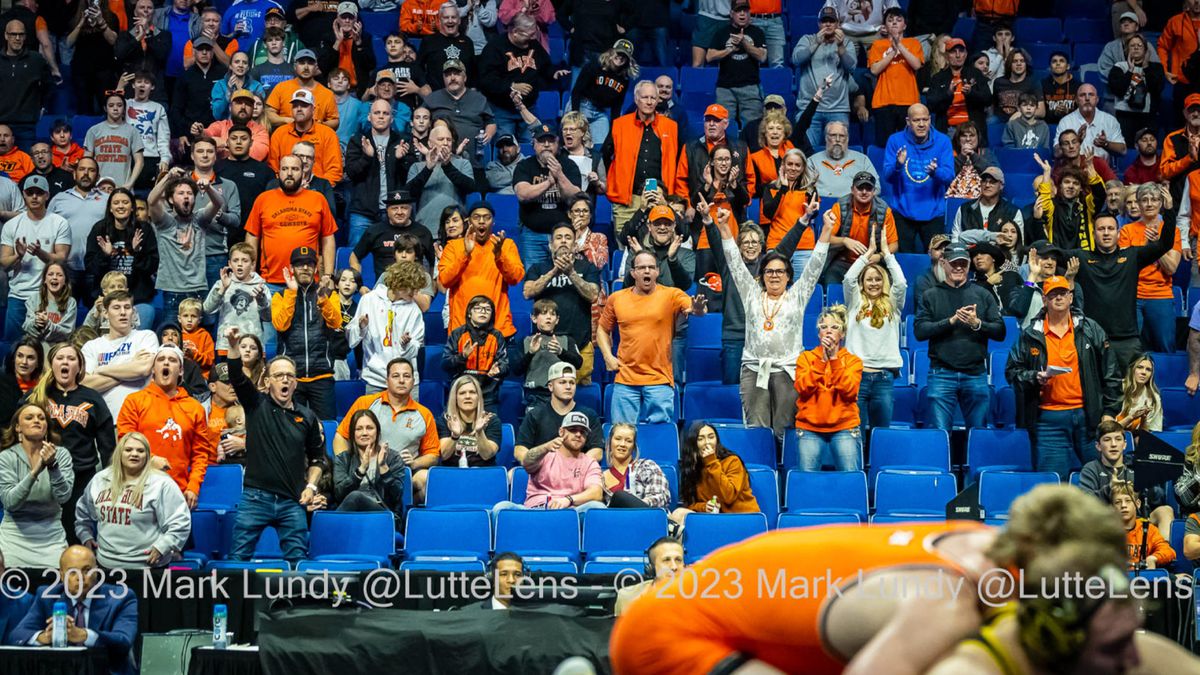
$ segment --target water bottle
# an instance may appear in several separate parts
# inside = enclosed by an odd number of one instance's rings
[[[213,649],[226,649],[228,645],[226,629],[227,623],[227,606],[224,604],[215,604],[213,611]]]
[[[720,505],[716,496],[714,496],[706,503],[706,512],[715,514],[716,513],[720,513]]]
[[[476,144],[475,151],[476,159],[481,162],[483,158],[486,133],[484,129],[480,129],[476,137]]]
[[[63,601],[57,601],[53,607],[52,636],[52,646],[55,648],[63,648],[67,647],[67,627],[66,623],[68,608],[67,603]]]

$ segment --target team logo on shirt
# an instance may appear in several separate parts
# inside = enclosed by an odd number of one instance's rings
[[[88,425],[90,417],[90,411],[93,406],[91,403],[83,403],[77,406],[65,405],[61,405],[53,401],[47,400],[47,411],[52,419],[56,421],[61,428],[65,428],[74,421],[84,428]]]
[[[1041,351],[1037,348],[1035,347],[1030,349],[1030,355],[1034,357],[1035,357],[1039,356],[1040,352]]]
[[[303,417],[301,416],[295,416],[294,419],[295,423],[299,424],[303,422]]]
[[[155,431],[165,440],[177,442],[181,441],[182,437],[182,427],[172,418],[168,418],[162,427]]]

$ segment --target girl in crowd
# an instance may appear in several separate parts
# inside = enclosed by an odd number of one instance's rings
[[[1022,234],[1019,227],[1012,220],[1002,223],[995,239],[995,244],[1002,252],[1003,260],[1000,264],[1001,270],[1019,272],[1021,263],[1025,258],[1025,250],[1021,240]]]
[[[109,197],[104,218],[93,226],[87,238],[85,265],[89,276],[98,283],[108,272],[117,271],[126,276],[128,290],[132,295],[140,326],[148,328],[154,326],[155,312],[152,303],[156,294],[155,281],[159,260],[156,236],[148,221],[137,219],[134,195],[130,190],[117,187]]]
[[[619,40],[614,46],[601,53],[598,58],[590,59],[584,64],[574,84],[571,96],[571,109],[581,112],[590,127],[591,145],[602,145],[608,136],[612,120],[621,116],[621,107],[632,82],[637,78],[640,68],[632,56],[632,44],[627,40]],[[568,123],[564,115],[563,126]]]
[[[263,345],[259,337],[252,335],[241,335],[237,341],[237,347],[241,359],[243,371],[247,378],[251,382],[261,391],[266,391],[266,363]]]
[[[469,375],[464,375],[455,379],[451,385],[444,415],[437,422],[441,462],[443,466],[471,467],[476,466],[495,466],[495,457],[499,450],[502,437],[502,427],[499,417],[485,410],[482,404],[483,395],[478,379]]]
[[[606,189],[606,169],[598,153],[594,152],[593,134],[589,129],[589,123],[582,112],[573,111],[565,114],[562,119],[561,130],[563,149],[574,163],[578,166],[582,180],[582,189],[586,194],[597,195],[605,194]]]
[[[50,350],[46,369],[36,386],[29,393],[27,401],[50,412],[49,421],[52,432],[60,436],[62,445],[71,455],[74,472],[73,489],[70,499],[63,507],[63,525],[67,535],[75,544],[75,505],[99,468],[110,463],[115,443],[114,419],[101,393],[82,385],[85,361],[81,349],[70,343],[60,343]]]
[[[26,300],[26,318],[24,329],[26,335],[41,341],[44,349],[49,349],[53,344],[64,342],[75,328],[77,307],[68,278],[66,267],[63,263],[51,262],[45,265],[38,294]]]
[[[861,471],[862,465],[861,422],[858,401],[863,364],[861,359],[843,348],[847,321],[846,306],[834,304],[820,315],[817,326],[819,345],[801,354],[796,367],[795,387],[798,394],[795,422],[799,443],[800,469],[807,471],[820,471],[822,451],[831,450],[838,471]]]
[[[998,162],[990,149],[981,146],[981,132],[972,121],[967,121],[957,126],[952,139],[952,146],[954,151],[956,175],[947,189],[946,196],[965,199],[977,199],[980,195],[982,170],[989,166],[998,166]]]
[[[1154,379],[1155,364],[1149,353],[1143,353],[1136,357],[1126,372],[1122,385],[1122,403],[1121,410],[1116,419],[1127,429],[1134,430],[1138,429],[1154,432],[1162,431],[1163,412],[1161,395]]]
[[[5,512],[0,524],[0,548],[9,567],[44,568],[57,569],[60,556],[68,545],[61,520],[61,505],[69,501],[72,491],[74,474],[71,456],[67,449],[57,446],[57,438],[50,429],[45,411],[40,406],[25,404],[18,408],[0,437],[4,450],[0,452],[0,502]]]
[[[43,372],[44,354],[41,341],[29,336],[24,336],[14,344],[5,362],[5,371],[0,374],[0,419],[9,419],[16,410],[22,398],[35,387]]]
[[[848,303],[845,349],[862,361],[862,379],[857,399],[863,437],[868,437],[870,428],[891,426],[894,403],[894,380],[903,364],[903,357],[900,350],[900,329],[903,322],[901,314],[906,296],[907,282],[899,263],[886,244],[886,232],[881,229],[876,236],[871,237],[866,254],[858,257],[848,270],[843,280],[844,297]],[[877,252],[882,252],[882,264],[868,262]]]
[[[980,242],[972,246],[970,250],[971,259],[974,269],[974,283],[991,292],[996,299],[1002,314],[1006,312],[1012,290],[1022,284],[1022,279],[1016,271],[1002,269],[1005,259],[1005,253],[996,245],[986,242]]]
[[[250,59],[247,53],[243,51],[237,51],[230,58],[228,74],[213,85],[211,92],[211,106],[214,119],[219,120],[229,119],[230,113],[230,104],[234,93],[243,89],[248,90],[253,94],[260,97],[265,97],[266,93],[262,83],[248,75],[250,68]]]
[[[721,444],[716,429],[710,424],[701,421],[692,424],[683,445],[680,469],[680,503],[688,506],[675,509],[670,515],[670,520],[679,528],[683,527],[687,515],[693,512],[710,513],[738,513],[759,512],[760,508],[751,490],[749,475],[740,457]]]
[[[605,502],[609,508],[666,508],[670,501],[669,484],[660,467],[653,461],[638,456],[636,427],[628,423],[617,423],[612,425],[607,444],[607,467],[603,474]]]
[[[453,204],[444,208],[439,217],[439,229],[434,244],[435,259],[433,269],[436,270],[440,268],[440,262],[445,245],[451,240],[462,238],[466,232],[465,218],[461,207]],[[436,273],[432,275],[435,281],[436,291],[446,296],[441,312],[444,326],[448,328],[451,299],[449,290],[443,286]]]
[[[786,153],[795,147],[789,139],[792,133],[792,126],[785,112],[773,110],[766,114],[760,123],[758,134],[758,140],[761,148],[749,156],[748,189],[752,197],[761,199],[765,193],[767,186],[778,180],[780,165]],[[759,225],[765,227],[771,222],[765,213],[760,213]]]
[[[81,543],[95,550],[99,564],[108,569],[130,569],[167,566],[186,545],[191,529],[191,515],[183,495],[173,479],[152,465],[150,443],[143,434],[135,431],[125,434],[117,444],[111,465],[98,473],[87,485],[76,507],[76,533]]]
[[[363,409],[354,413],[350,421],[352,449],[334,456],[333,467],[335,497],[339,503],[338,511],[391,511],[397,519],[403,516],[404,472],[406,464],[398,451],[388,448],[385,443],[381,444],[379,436],[380,425],[376,416],[370,409]]]
[[[753,278],[730,229],[730,211],[718,209],[716,226],[721,236],[724,256],[745,310],[745,344],[742,355],[740,391],[746,425],[770,427],[779,439],[794,424],[796,399],[794,385],[796,359],[800,355],[803,314],[825,264],[829,241],[836,222],[826,217],[818,243],[807,263],[799,282],[788,288],[791,281],[791,269],[788,259],[774,251],[768,251],[759,266],[760,275],[757,280]],[[801,221],[806,225],[816,216],[818,205],[815,199],[806,209]],[[702,216],[706,219],[708,211],[701,202]]]

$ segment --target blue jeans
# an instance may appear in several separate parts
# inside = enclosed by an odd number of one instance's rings
[[[639,64],[661,66],[673,65],[673,60],[668,57],[667,49],[668,27],[641,27],[632,29],[630,38],[636,48],[636,58]]]
[[[550,243],[550,235],[539,233],[522,226],[520,232],[519,252],[523,263],[527,268],[539,262],[549,262],[551,258],[549,249]]]
[[[799,466],[802,471],[820,471],[822,467],[822,455],[826,452],[831,452],[837,471],[862,471],[861,431],[857,428],[834,432],[818,432],[801,429],[796,429],[798,440]]]
[[[267,354],[274,354],[278,353],[277,344],[278,338],[278,334],[274,327],[272,321],[262,321],[262,334],[261,338],[265,351],[264,358],[267,358]],[[286,289],[286,284],[278,284],[266,283],[268,296],[273,299],[276,293],[282,294]]]
[[[237,512],[232,537],[230,559],[242,561],[251,559],[263,530],[270,525],[276,528],[284,558],[293,565],[307,557],[309,535],[305,510],[296,499],[289,499],[259,489],[247,488],[243,491]]]
[[[206,281],[208,288],[211,289],[220,279],[220,273],[221,269],[228,265],[229,257],[228,253],[206,255],[205,261]]]
[[[1143,343],[1150,351],[1164,353],[1173,353],[1175,349],[1175,305],[1173,299],[1137,299],[1138,324],[1142,337]]]
[[[24,299],[9,296],[5,315],[4,332],[4,339],[11,343],[18,341],[23,336],[23,324],[27,316],[26,303]]]
[[[722,367],[722,382],[727,385],[740,383],[741,371],[741,361],[745,343],[744,340],[734,340],[724,339],[722,343],[721,357]]]
[[[186,299],[191,298],[202,299],[202,292],[175,292],[163,291],[163,312],[161,317],[159,317],[159,324],[156,328],[167,322],[178,322],[178,309],[181,302]],[[143,326],[144,329],[149,329],[149,326]]]
[[[497,137],[507,134],[511,134],[516,137],[519,143],[527,143],[531,141],[528,126],[518,113],[509,111],[495,106],[493,106],[494,121],[497,127],[496,136]]]
[[[857,400],[860,411],[860,424],[865,436],[872,427],[890,427],[893,415],[894,393],[894,375],[889,371],[869,372],[863,371]]]
[[[792,282],[794,283],[799,280],[806,265],[813,255],[812,250],[798,250],[793,253],[791,261],[793,269],[792,276]]]
[[[510,501],[504,501],[498,503],[491,509],[490,514],[494,525],[499,512],[506,510],[545,510],[544,507],[528,507],[521,503]],[[590,501],[573,507],[582,522],[585,513],[590,510],[600,508],[606,508],[604,503],[600,501]]]
[[[367,215],[351,212],[349,215],[349,230],[347,247],[353,249],[370,226],[376,223],[377,219]]]
[[[955,405],[956,401],[962,409],[964,421],[968,429],[984,426],[990,400],[990,392],[986,372],[975,375],[967,374],[945,369],[932,369],[928,375],[927,398],[929,405],[929,423],[931,427],[949,431],[953,425]]]
[[[674,388],[668,385],[652,385],[634,386],[614,383],[614,390],[611,404],[612,408],[609,421],[613,423],[622,422],[633,424],[650,423],[675,423],[674,400]]]
[[[591,101],[585,99],[580,102],[580,111],[588,121],[593,146],[601,145],[608,136],[610,128],[610,120],[607,112],[600,109],[593,105]]]
[[[815,152],[821,151],[825,147],[824,134],[824,130],[827,125],[832,122],[843,122],[849,129],[849,113],[827,112],[816,112],[807,131],[807,137]]]
[[[767,57],[767,67],[783,67],[785,63],[786,38],[782,15],[770,18],[752,18],[752,25],[759,27],[764,33],[766,39]]]
[[[149,330],[153,328],[156,315],[155,309],[152,304],[142,303],[134,306],[134,309],[137,314],[139,321],[139,326],[144,329]]]
[[[1036,467],[1038,471],[1052,471],[1058,474],[1061,481],[1067,482],[1071,469],[1071,464],[1067,453],[1072,452],[1079,461],[1081,465],[1095,458],[1095,451],[1085,413],[1083,409],[1071,410],[1040,410],[1036,426],[1035,441]]]

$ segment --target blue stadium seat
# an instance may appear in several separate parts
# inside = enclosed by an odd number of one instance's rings
[[[579,563],[580,525],[578,513],[572,509],[559,510],[505,510],[496,513],[495,549],[497,553],[514,552],[520,554],[531,569],[542,569],[541,563]]]
[[[1010,505],[1016,498],[1042,483],[1059,483],[1056,473],[1047,472],[984,471],[979,477],[979,501],[981,510],[986,519],[992,521],[1007,519]]]
[[[1092,64],[1097,64],[1105,46],[1105,42],[1077,42],[1073,44],[1072,63],[1077,70],[1080,66]],[[1106,26],[1108,22],[1104,22]]]
[[[873,428],[871,435],[871,465],[868,474],[868,485],[875,485],[875,475],[881,470],[888,469],[950,472],[949,438],[945,431],[937,429],[905,429]]]
[[[646,559],[644,555],[638,560],[632,560],[624,562],[603,562],[589,561],[585,562],[582,570],[584,574],[609,574],[613,575],[625,573],[643,574]]]
[[[707,383],[686,384],[683,393],[683,417],[688,420],[715,419],[724,419],[741,416],[741,400],[738,386]]]
[[[1154,432],[1154,436],[1178,450],[1182,453],[1186,453],[1187,449],[1191,442],[1191,431],[1162,431],[1160,432]]]
[[[957,495],[957,485],[953,474],[938,472],[921,472],[884,470],[878,474],[875,486],[874,502],[876,515],[903,517],[923,517],[932,516],[944,518],[947,503]]]
[[[686,94],[700,94],[704,96],[711,102],[713,98],[715,89],[718,69],[711,67],[693,68],[695,67],[686,66],[680,69],[679,88]]]
[[[1194,573],[1195,564],[1184,555],[1184,548],[1183,543],[1186,532],[1186,520],[1176,518],[1172,524],[1171,531],[1170,545],[1177,555],[1175,562],[1171,566],[1172,571],[1177,574],[1185,574],[1190,575]]]
[[[946,520],[944,515],[928,514],[923,515],[907,514],[898,516],[882,514],[874,514],[870,519],[870,523],[874,525],[907,523],[916,522],[943,522]]]
[[[1003,170],[1007,172],[1030,172],[1038,170],[1037,164],[1033,158],[1034,154],[1040,152],[1036,149],[997,147],[994,152]]]
[[[420,403],[428,408],[435,419],[439,418],[444,414],[446,399],[446,383],[442,381],[426,381],[423,379],[419,385],[419,389],[418,394]]]
[[[1104,19],[1092,18],[1073,18],[1064,24],[1065,32],[1069,42],[1073,42],[1077,48],[1080,44],[1092,43],[1102,45],[1114,38],[1111,21],[1106,16]],[[1077,68],[1079,64],[1094,63],[1098,59],[1084,60],[1079,60],[1077,56],[1073,63]]]
[[[773,431],[765,427],[748,427],[738,424],[713,423],[722,444],[737,454],[745,464],[764,466],[774,471],[778,464]]]
[[[1028,433],[1024,430],[975,428],[968,431],[966,484],[974,483],[979,473],[984,470],[1033,471],[1032,456]]]
[[[1200,397],[1189,396],[1185,388],[1178,387],[1162,387],[1161,392],[1163,411],[1163,425],[1164,429],[1190,430],[1200,418]]]
[[[575,401],[579,406],[589,408],[599,415],[603,412],[602,403],[601,388],[598,383],[594,382],[592,384],[586,385],[577,385],[575,396]]]
[[[587,562],[640,562],[644,560],[648,547],[657,539],[667,534],[667,513],[661,509],[594,509],[584,513],[582,548]]]
[[[402,571],[422,571],[459,573],[467,572],[483,574],[487,565],[482,561],[451,561],[429,560],[419,560],[402,562],[399,568]]]
[[[1041,42],[1035,43],[1023,42],[1021,46],[1029,52],[1031,62],[1029,65],[1030,68],[1039,72],[1046,71],[1049,67],[1050,60],[1054,52],[1065,52],[1069,57],[1071,52],[1069,45],[1065,45],[1060,43],[1047,43]],[[992,140],[994,145],[999,145],[999,138]],[[1003,132],[1003,127],[1001,127],[1001,135]]]
[[[793,72],[790,68],[781,67],[777,68],[760,68],[760,78],[763,95],[779,94],[786,100],[794,99]]]
[[[442,365],[444,348],[442,344],[435,344],[427,342],[424,354],[424,362],[421,372],[421,379],[424,381],[446,381],[447,375]],[[440,326],[440,313],[437,320]]]
[[[1016,416],[1015,392],[1010,386],[995,385],[992,400],[992,416],[993,424],[1000,428],[1011,428],[1015,426]]]
[[[374,562],[384,565],[388,564],[395,553],[395,520],[392,512],[354,512],[318,511],[313,513],[310,531],[309,558],[313,560],[340,561],[363,561]]]
[[[639,456],[653,461],[661,465],[667,464],[678,465],[680,456],[680,442],[678,430],[674,424],[664,423],[660,424],[637,424],[637,444]],[[603,427],[603,432],[606,440],[611,429],[611,424],[606,423]]]
[[[516,314],[521,314],[532,315],[533,300],[529,299],[524,296],[522,283],[508,287],[507,293],[509,300],[510,310],[514,315],[514,324],[516,321]]]
[[[777,473],[772,469],[767,469],[759,467],[749,467],[750,486],[762,513],[766,516],[769,527],[773,527],[777,520],[780,512],[779,487]]]
[[[606,196],[601,195],[596,198],[593,221],[598,224],[609,225],[612,223],[612,206]]]
[[[338,247],[335,251],[335,265],[336,269],[344,269],[349,267],[350,257],[353,251],[351,247]]]
[[[507,469],[517,466],[514,454],[515,442],[515,430],[513,424],[501,423],[501,441],[500,448],[496,456],[496,464]]]
[[[334,439],[339,422],[336,420],[322,420],[322,429],[325,441],[327,455],[331,460],[334,455],[334,451],[333,447]]]
[[[1034,194],[1033,181],[1035,177],[1034,173],[1022,173],[1006,174],[1005,191],[1007,196],[1011,200],[1018,206],[1026,206],[1032,203],[1034,199]]]
[[[235,464],[218,465],[214,464],[207,467],[204,480],[201,485],[196,508],[217,511],[235,510],[238,506],[243,488],[243,466]]]
[[[687,347],[692,348],[720,348],[723,317],[721,313],[715,312],[700,316],[689,318],[688,324]]]
[[[503,423],[517,424],[524,415],[523,383],[506,380],[501,382],[500,393],[500,417]]]
[[[297,572],[316,574],[321,573],[352,573],[367,572],[383,567],[381,563],[370,561],[320,560],[306,560],[298,563],[296,567]]]
[[[365,394],[365,381],[361,380],[351,380],[347,381],[338,381],[334,383],[335,395],[335,408],[338,419],[343,418],[350,408],[357,399]]]
[[[1003,316],[1003,320],[1005,325],[1005,336],[1003,340],[999,341],[989,340],[989,351],[1007,351],[1017,340],[1020,334],[1020,326],[1017,319],[1011,316]]]
[[[976,19],[972,17],[958,17],[951,31],[952,36],[962,39],[966,41],[970,42],[976,25]]]
[[[1063,39],[1063,24],[1059,18],[1038,18],[1018,17],[1013,26],[1014,37],[1019,44],[1026,46],[1030,43],[1061,43]],[[1043,63],[1031,64],[1031,66],[1040,69],[1044,67]]]
[[[919,392],[917,388],[912,386],[902,386],[902,380],[898,380],[893,390],[893,426],[899,426],[906,423],[910,427],[916,424],[918,418],[919,400]]]
[[[1152,353],[1151,357],[1154,363],[1154,371],[1153,375],[1155,383],[1161,388],[1183,388],[1189,371],[1187,353],[1182,351],[1173,353]],[[1174,290],[1180,290],[1176,286]]]
[[[690,347],[686,350],[685,365],[686,381],[690,383],[707,382],[718,383],[722,382],[722,350],[718,348],[698,348]]]
[[[360,15],[364,32],[368,33],[375,37],[378,42],[382,43],[388,34],[398,31],[399,23],[399,11],[393,11],[384,12],[378,11],[362,11]]]
[[[286,571],[292,571],[289,563],[281,558],[264,558],[256,557],[252,560],[240,561],[230,560],[210,561],[206,566],[206,570],[238,570],[251,571],[262,574],[267,573],[281,574]]]
[[[930,359],[928,354],[927,343],[923,342],[916,342],[917,347],[909,347],[912,351],[912,381],[917,388],[926,387],[930,368]],[[914,344],[910,339],[910,345]]]
[[[92,127],[104,120],[103,116],[74,115],[73,117],[68,117],[72,128],[72,136],[74,141],[82,146],[88,130]]]
[[[228,543],[223,539],[222,514],[217,512],[198,508],[191,513],[192,522],[191,529],[190,549],[183,552],[184,558],[198,560],[203,563],[211,559],[223,557],[228,551]]]
[[[761,513],[723,513],[719,514],[699,513],[690,513],[687,519],[683,537],[684,548],[686,553],[685,560],[689,565],[720,548],[750,538],[768,531],[766,517]]]
[[[678,469],[675,464],[660,463],[659,466],[663,473],[668,483],[670,492],[670,502],[667,508],[673,508],[679,504],[679,484]]]
[[[895,257],[903,272],[906,280],[909,287],[913,287],[917,279],[928,270],[931,264],[927,254],[905,253],[896,253]]]
[[[506,468],[499,466],[465,468],[436,466],[429,469],[426,497],[426,508],[478,508],[491,509],[495,504],[508,500],[508,478]]]
[[[791,470],[787,474],[784,510],[789,513],[852,515],[861,522],[865,522],[868,512],[868,497],[866,476],[862,471],[852,472],[827,471],[811,472]]]
[[[513,228],[519,223],[519,203],[516,195],[500,194],[494,193],[488,195],[487,200],[495,210],[495,222],[498,224],[503,223],[506,227]]]
[[[1008,356],[1008,351],[1004,350],[1000,351],[996,350],[991,350],[989,354],[988,366],[990,379],[990,383],[994,386],[999,387],[1008,385],[1006,378],[1006,368]]]
[[[541,120],[552,123],[558,119],[561,106],[561,98],[559,92],[555,91],[541,91],[535,102],[533,110],[534,114]]]
[[[405,531],[405,557],[407,561],[442,562],[477,562],[487,560],[491,549],[491,526],[488,511],[475,509],[453,511],[426,509],[415,509],[408,512]]]
[[[851,514],[818,514],[796,513],[781,513],[777,522],[777,529],[808,527],[838,524],[860,524],[858,517]]]
[[[519,504],[523,504],[526,498],[528,482],[528,474],[522,465],[518,465],[511,471],[511,482],[509,499]]]

